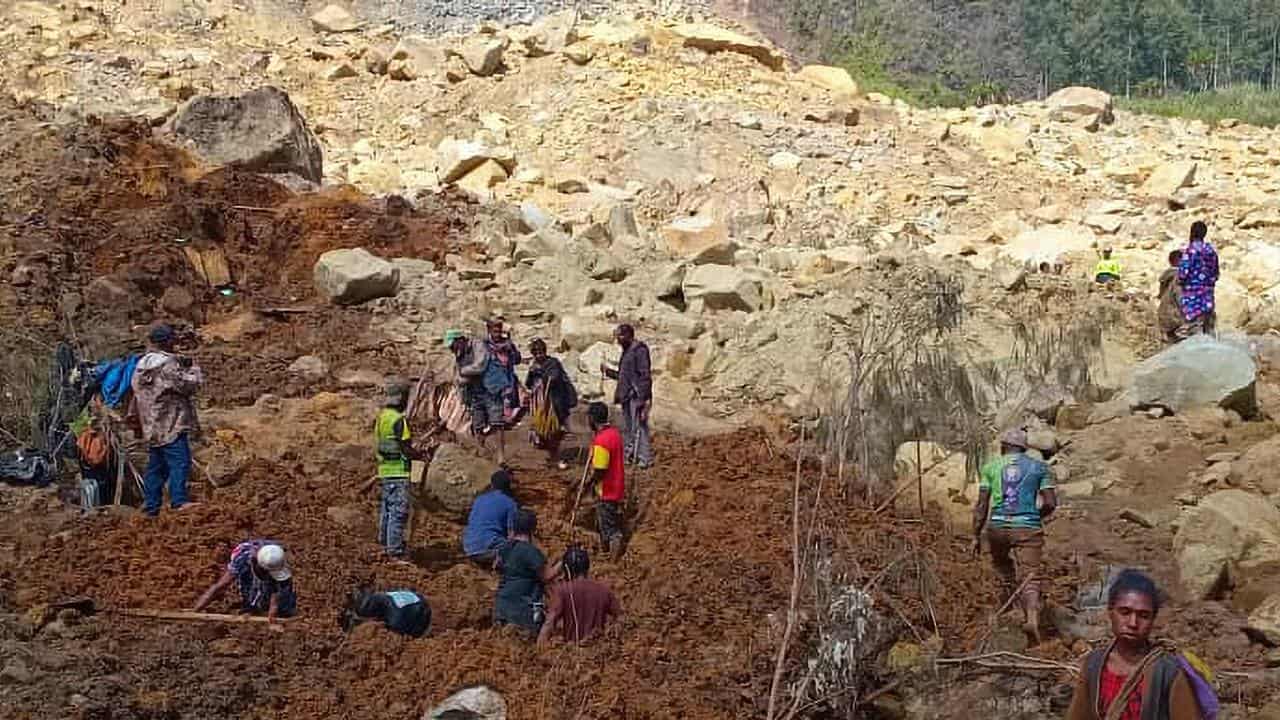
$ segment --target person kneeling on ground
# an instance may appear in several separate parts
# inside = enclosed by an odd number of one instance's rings
[[[1004,600],[1011,599],[1020,589],[1020,604],[1024,612],[1024,629],[1031,643],[1038,643],[1041,600],[1039,575],[1044,546],[1043,520],[1055,511],[1057,500],[1051,468],[1045,463],[1026,454],[1027,440],[1025,431],[1016,429],[1005,432],[1001,439],[1001,456],[986,463],[980,471],[979,495],[974,510],[974,552],[980,554],[982,532],[989,522],[987,537],[993,565],[1000,578]]]
[[[431,621],[431,609],[425,597],[414,591],[402,589],[375,593],[362,588],[353,593],[347,609],[341,616],[340,625],[347,633],[362,622],[370,620],[381,620],[387,629],[398,634],[419,638],[429,632]]]
[[[256,614],[265,612],[269,621],[273,622],[279,617],[292,617],[296,612],[297,599],[292,582],[292,573],[286,561],[285,551],[280,544],[269,540],[249,540],[236,545],[231,553],[229,562],[222,576],[202,594],[193,607],[195,611],[200,612],[214,599],[220,596],[233,582],[237,585],[241,599],[241,612]]]
[[[532,510],[523,509],[516,514],[511,540],[498,553],[499,584],[494,604],[494,625],[513,625],[536,636],[543,621],[545,585],[559,576],[562,568],[561,560],[548,566],[544,553],[531,542],[538,520]]]
[[[1115,579],[1108,593],[1108,611],[1113,637],[1110,645],[1090,652],[1084,659],[1066,720],[1200,720],[1204,717],[1215,717],[1220,706],[1211,684],[1211,673],[1194,655],[1180,651],[1170,643],[1151,640],[1150,636],[1161,605],[1160,593],[1152,580],[1136,570],[1125,570]]]
[[[462,536],[463,549],[468,558],[478,563],[492,567],[499,552],[506,543],[514,525],[518,508],[512,496],[512,478],[508,471],[500,470],[492,473],[489,490],[476,497],[472,504],[467,523]]]
[[[565,642],[580,643],[590,638],[599,631],[611,620],[621,616],[622,609],[614,593],[604,585],[588,578],[589,556],[584,548],[574,547],[566,551],[563,562],[566,581],[553,586],[549,611],[538,638],[539,645],[546,643],[558,628]]]

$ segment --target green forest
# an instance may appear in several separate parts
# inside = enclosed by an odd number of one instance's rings
[[[1104,89],[1133,105],[1195,114],[1240,109],[1280,122],[1280,0],[756,0],[752,4],[758,13],[772,15],[789,44],[811,58],[845,66],[869,88],[924,104],[978,104],[1039,98],[1068,85],[1087,85]]]

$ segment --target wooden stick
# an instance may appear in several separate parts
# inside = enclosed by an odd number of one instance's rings
[[[267,616],[221,614],[207,613],[188,611],[121,608],[110,610],[112,614],[135,617],[165,620],[214,622],[244,624],[257,623],[268,623]],[[286,623],[296,618],[276,618],[277,622]]]

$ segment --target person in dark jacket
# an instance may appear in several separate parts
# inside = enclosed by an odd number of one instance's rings
[[[415,591],[402,589],[383,592],[371,592],[363,588],[353,593],[347,609],[340,618],[340,624],[344,631],[349,631],[362,622],[379,619],[389,631],[417,639],[429,632],[431,621],[431,609],[425,597]]]
[[[556,465],[562,470],[568,467],[560,458],[561,441],[568,429],[571,408],[576,402],[576,392],[561,362],[548,354],[546,342],[539,337],[530,344],[532,359],[525,383],[533,398],[533,428],[536,444],[548,453],[547,466]]]
[[[617,380],[614,402],[622,407],[625,450],[627,461],[638,465],[641,469],[648,468],[653,462],[649,418],[652,401],[652,381],[650,352],[646,344],[636,340],[634,329],[630,324],[622,324],[615,330],[615,338],[623,350],[617,369],[602,366],[601,370],[606,377]]]
[[[1114,581],[1108,593],[1108,613],[1113,634],[1112,643],[1088,654],[1084,660],[1067,716],[1067,720],[1102,720],[1107,717],[1122,720],[1201,720],[1205,710],[1216,709],[1217,700],[1210,690],[1205,690],[1203,708],[1199,699],[1203,682],[1188,658],[1170,645],[1152,641],[1151,635],[1161,602],[1158,588],[1146,575],[1134,570],[1124,570]]]

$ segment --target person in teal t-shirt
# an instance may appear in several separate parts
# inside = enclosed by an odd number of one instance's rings
[[[1001,455],[987,462],[980,470],[979,496],[974,511],[974,553],[980,555],[982,534],[985,527],[994,567],[1001,580],[1004,602],[1019,592],[1025,618],[1024,629],[1033,643],[1039,640],[1040,591],[1039,577],[1044,545],[1043,520],[1055,510],[1057,502],[1051,468],[1044,462],[1027,455],[1026,432],[1012,429],[1001,436]]]

